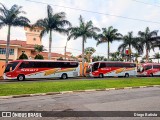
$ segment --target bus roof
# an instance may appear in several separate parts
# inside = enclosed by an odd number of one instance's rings
[[[61,61],[49,60],[39,60],[41,59],[33,60],[24,59],[22,60],[15,60],[10,62],[20,62],[24,61],[31,62],[78,62],[76,61]]]
[[[140,65],[146,66],[147,65],[160,65],[160,63],[141,63]]]
[[[96,61],[89,64],[93,64],[98,62],[99,64],[99,62],[102,63],[132,63],[134,62],[129,62],[117,61]],[[135,62],[135,64],[136,64],[136,63]]]

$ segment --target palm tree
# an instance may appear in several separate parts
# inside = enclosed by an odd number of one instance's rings
[[[145,47],[146,51],[146,62],[148,62],[149,58],[149,53],[150,49],[154,49],[154,47],[153,42],[156,41],[157,41],[158,37],[157,38],[158,31],[157,30],[151,31],[150,31],[149,27],[147,27],[144,32],[140,31],[139,30],[138,34],[140,37],[140,44]]]
[[[113,61],[117,61],[117,57],[115,53],[111,53],[109,54],[111,57],[111,59],[109,60]]]
[[[43,45],[35,45],[34,48],[35,51],[39,53],[45,51],[46,49],[45,50]]]
[[[135,58],[135,62],[138,63],[138,57],[141,57],[139,53],[134,53],[133,56]]]
[[[93,62],[97,61],[101,61],[105,59],[107,59],[103,56],[93,56]]]
[[[85,50],[85,54],[87,58],[87,61],[90,62],[90,59],[93,54],[93,52],[94,54],[96,50],[92,47],[87,47]]]
[[[96,36],[96,32],[100,31],[100,29],[96,27],[94,27],[92,21],[89,21],[85,23],[81,15],[80,14],[79,22],[80,20],[80,25],[77,27],[72,27],[70,28],[70,32],[68,37],[68,41],[69,40],[72,38],[76,39],[80,37],[82,37],[82,76],[84,76],[84,43],[86,42],[87,38],[95,38]]]
[[[159,47],[160,50],[160,36],[159,36],[156,38],[158,39],[153,42],[153,46],[154,48]]]
[[[66,16],[64,12],[57,13],[53,14],[53,11],[51,6],[49,4],[47,7],[47,17],[43,19],[39,19],[34,25],[34,26],[41,27],[44,29],[41,32],[40,36],[42,37],[47,33],[49,33],[49,48],[48,59],[51,59],[51,54],[52,38],[52,31],[62,33],[67,33],[67,31],[64,27],[67,25],[71,26],[71,23],[69,21],[65,20]]]
[[[99,41],[98,39],[97,45],[104,43],[106,43],[107,41],[108,45],[108,60],[109,58],[110,51],[110,47],[109,43],[111,43],[115,40],[120,40],[122,36],[122,34],[118,33],[118,30],[113,28],[111,25],[110,28],[109,26],[107,30],[107,28],[102,28],[102,34],[100,34],[98,35]]]
[[[111,61],[123,61],[122,56],[120,53],[121,52],[112,52],[114,53],[110,53],[111,59]]]
[[[35,59],[44,59],[44,58],[40,53],[46,50],[46,48],[45,50],[43,45],[35,45],[34,48],[35,51],[39,53],[35,56]]]
[[[143,51],[143,47],[141,45],[137,44],[139,39],[135,37],[133,37],[133,32],[128,32],[128,34],[124,36],[123,35],[122,41],[123,39],[123,43],[119,45],[118,50],[119,51],[124,52],[124,51],[128,46],[129,50],[129,59],[131,62],[131,48],[133,48],[139,52],[137,53],[142,53]]]
[[[160,55],[160,53],[155,53],[154,58],[154,59],[158,59],[158,63],[159,63]]]
[[[25,18],[27,17],[19,16],[21,13],[26,13],[20,9],[22,9],[22,7],[21,6],[15,5],[14,5],[9,9],[1,3],[0,2],[1,7],[0,8],[0,28],[5,27],[3,26],[7,26],[8,27],[7,40],[6,55],[6,63],[8,63],[9,55],[10,46],[9,48],[10,42],[10,36],[11,26],[18,27],[16,26],[21,27],[27,26],[28,28],[29,26],[29,21],[30,23],[29,19]]]

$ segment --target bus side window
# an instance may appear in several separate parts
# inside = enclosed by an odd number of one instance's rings
[[[153,69],[154,68],[160,69],[160,65],[153,65]]]
[[[19,67],[19,69],[25,68],[25,66],[24,62],[22,62]]]
[[[152,66],[146,66],[145,69],[146,70],[152,69]]]
[[[105,68],[106,66],[106,64],[104,63],[100,63],[100,67],[98,68]]]
[[[25,68],[29,68],[29,62],[22,62],[20,66],[19,65],[19,69]]]

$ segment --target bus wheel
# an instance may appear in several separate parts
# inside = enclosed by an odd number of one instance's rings
[[[125,77],[128,78],[129,76],[128,72],[127,74],[126,72]]]
[[[100,75],[99,73],[99,78],[103,78],[104,77],[102,73]]]
[[[25,76],[21,74],[22,75],[18,75],[17,79],[18,81],[22,81],[25,80]]]
[[[153,77],[153,73],[150,73],[150,77]]]
[[[61,77],[61,79],[67,79],[68,77],[66,73],[63,73]]]

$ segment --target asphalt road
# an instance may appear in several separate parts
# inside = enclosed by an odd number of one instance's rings
[[[18,98],[4,99],[0,99],[0,111],[160,111],[160,87],[152,87],[148,88],[145,88],[131,89],[104,91],[89,92],[75,93],[71,93],[56,95],[41,96],[27,97]],[[34,120],[41,120],[45,119],[50,120],[50,119],[61,120],[159,120],[160,118],[146,117],[145,118],[141,117],[123,117],[119,118],[111,117],[88,117],[90,118],[84,117],[56,117],[50,118],[45,117],[47,118],[34,118]],[[18,120],[22,118],[9,118],[8,119],[9,120]],[[24,118],[23,119],[27,120],[30,118]],[[8,118],[4,118],[2,119],[4,120]]]

